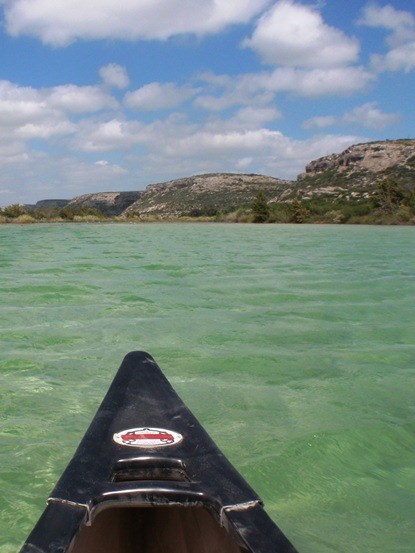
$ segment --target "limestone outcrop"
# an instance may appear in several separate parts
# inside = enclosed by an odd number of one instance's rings
[[[111,217],[120,215],[123,212],[141,196],[143,192],[139,191],[131,191],[129,192],[108,192],[94,193],[78,196],[71,200],[67,205],[68,208],[81,209],[79,208],[97,209],[105,215]]]
[[[305,171],[299,178],[316,175],[326,171],[334,170],[340,173],[360,171],[365,171],[373,173],[379,173],[395,166],[413,165],[415,153],[415,140],[407,140],[385,141],[359,144],[351,146],[339,154],[334,154],[320,158],[311,162],[306,166]]]
[[[400,140],[364,143],[351,146],[341,153],[323,157],[309,163],[306,167],[305,172],[299,175],[296,182],[297,196],[303,199],[310,199],[322,196],[330,197],[334,200],[351,201],[370,198],[375,194],[380,182],[390,178],[407,190],[415,190],[415,140]]]
[[[261,175],[251,174],[215,173],[213,174],[205,174],[173,180],[163,183],[149,185],[136,202],[126,209],[122,216],[137,216],[160,215],[174,217],[188,215],[212,215],[220,211],[229,211],[250,203],[261,190],[269,201],[276,201],[287,188],[289,181]]]

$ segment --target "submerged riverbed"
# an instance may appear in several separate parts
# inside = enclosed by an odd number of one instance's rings
[[[262,497],[270,515],[302,553],[413,552],[415,503],[415,314],[415,228],[407,227],[188,224],[110,225],[45,225],[0,227],[0,395],[0,553],[16,552],[44,508],[45,500],[77,446],[126,352],[142,348],[153,355],[176,389],[227,456]]]

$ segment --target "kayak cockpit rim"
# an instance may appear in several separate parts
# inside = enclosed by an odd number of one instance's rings
[[[243,542],[236,532],[228,528],[221,527],[210,511],[202,506],[166,505],[134,507],[124,505],[102,509],[94,519],[93,524],[89,526],[82,524],[73,538],[68,549],[68,553],[134,553],[139,550],[148,553],[155,553],[161,551],[179,551],[183,553],[194,553],[204,551],[221,551],[221,553],[240,553],[245,550]]]

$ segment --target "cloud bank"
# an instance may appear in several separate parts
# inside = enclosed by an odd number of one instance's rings
[[[409,12],[374,3],[363,5],[354,30],[377,29],[384,33],[384,50],[366,52],[366,65],[362,61],[362,41],[352,34],[326,23],[322,3],[288,0],[123,0],[0,0],[4,10],[4,29],[13,36],[29,35],[43,42],[48,50],[56,52],[75,42],[108,39],[107,46],[113,41],[165,41],[179,35],[198,34],[200,44],[204,35],[228,32],[236,25],[240,26],[233,46],[240,56],[249,56],[251,63],[231,72],[217,73],[207,67],[176,79],[174,66],[166,77],[155,73],[147,80],[131,73],[140,65],[105,59],[85,86],[65,81],[55,86],[22,86],[5,78],[0,84],[0,205],[13,197],[26,202],[52,196],[70,197],[88,191],[107,189],[138,189],[149,183],[200,172],[219,171],[255,172],[293,179],[309,160],[347,148],[352,143],[368,140],[372,133],[392,127],[400,120],[398,110],[386,109],[373,93],[379,78],[389,72],[409,72],[415,69],[415,17]],[[57,181],[60,187],[58,194],[53,187]]]
[[[384,6],[374,3],[369,3],[363,10],[359,23],[365,26],[384,29],[389,33],[387,38],[388,52],[385,54],[372,54],[372,63],[376,71],[401,71],[409,72],[415,69],[415,19],[414,15],[407,11],[398,10],[389,4]]]
[[[267,0],[180,0],[12,0],[3,0],[5,7],[5,22],[7,30],[12,36],[29,35],[39,38],[42,42],[56,46],[65,46],[79,39],[84,40],[113,39],[128,40],[147,39],[160,39],[164,40],[176,35],[189,33],[199,35],[219,32],[229,25],[248,22],[265,7]]]

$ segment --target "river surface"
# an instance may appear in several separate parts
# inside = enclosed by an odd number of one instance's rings
[[[127,351],[144,349],[153,355],[180,395],[236,467],[263,498],[268,512],[302,553],[414,552],[415,488],[415,227],[187,224],[46,224],[0,226],[0,553],[16,553],[44,507],[48,495],[72,455]]]

